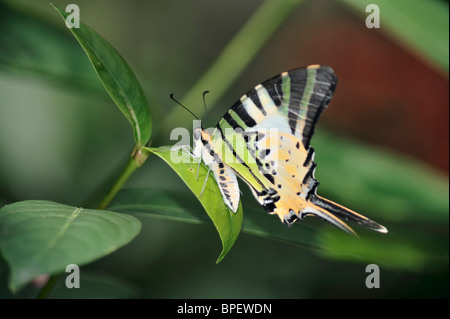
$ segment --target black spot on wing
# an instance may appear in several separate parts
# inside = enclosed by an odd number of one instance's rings
[[[221,183],[219,183],[222,188],[226,188],[228,186],[227,183],[219,182]]]

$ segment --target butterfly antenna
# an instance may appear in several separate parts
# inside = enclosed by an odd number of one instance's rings
[[[170,94],[170,98],[174,101],[179,105],[182,107],[190,113],[198,120],[200,119],[195,115],[195,114],[182,104],[173,97],[174,94],[172,94],[174,93]]]
[[[205,95],[210,92],[208,91],[204,91],[203,94],[203,101],[205,113],[205,123],[207,123],[207,111],[205,99]]]

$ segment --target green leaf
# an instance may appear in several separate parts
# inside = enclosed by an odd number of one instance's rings
[[[9,284],[11,291],[17,291],[33,278],[40,274],[53,274],[63,272],[68,264],[83,265],[111,253],[120,247],[128,243],[140,232],[141,226],[140,221],[129,215],[106,211],[77,208],[53,202],[30,200],[7,205],[0,209],[0,248],[11,269]]]
[[[242,226],[243,214],[241,202],[236,213],[232,212],[223,201],[220,191],[214,178],[211,172],[209,175],[202,195],[202,190],[205,183],[205,179],[209,171],[202,162],[198,167],[198,163],[194,163],[191,156],[190,156],[180,149],[179,152],[171,152],[170,147],[161,147],[159,148],[145,148],[149,151],[163,159],[181,178],[198,199],[211,219],[219,234],[223,248],[221,253],[216,262],[220,262],[231,249],[239,234]],[[172,158],[176,153],[179,156],[178,161]],[[197,178],[197,167],[198,169],[198,181]]]
[[[110,96],[128,120],[132,127],[137,148],[144,146],[150,139],[152,126],[151,117],[145,97],[140,85],[132,71],[125,61],[115,49],[104,39],[94,31],[84,24],[80,22],[80,28],[71,28],[70,30],[84,50],[89,58],[101,82]],[[56,6],[51,4],[59,13],[65,21],[69,14],[65,12]]]
[[[449,8],[448,3],[440,0],[429,0],[425,1],[421,0],[379,0],[375,1],[369,0],[340,0],[344,3],[348,5],[363,17],[369,15],[365,11],[368,4],[375,4],[379,6],[380,16],[380,29],[392,35],[393,38],[398,39],[405,45],[409,46],[417,50],[423,56],[448,72],[449,62]]]
[[[309,225],[314,219],[307,219],[290,227],[280,223],[276,217],[268,215],[262,207],[255,208],[248,204],[245,208],[246,215],[242,225],[242,232],[257,236],[276,240],[302,247],[311,249],[326,258],[377,264],[389,268],[411,271],[420,271],[424,269],[440,269],[448,267],[448,238],[445,234],[430,232],[429,228],[421,231],[417,226],[411,226],[399,224],[389,224],[389,234],[382,234],[360,228],[356,229],[361,236],[356,238],[323,223],[317,223],[313,228]],[[185,193],[150,189],[126,189],[119,192],[109,207],[110,210],[131,214],[141,217],[157,218],[197,224],[208,224],[209,220],[202,212],[200,205],[192,201],[192,197]]]

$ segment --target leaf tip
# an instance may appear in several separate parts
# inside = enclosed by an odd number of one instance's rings
[[[226,250],[224,249],[219,256],[216,261],[216,265],[220,263],[225,257],[227,254],[229,250],[230,249]]]
[[[223,260],[224,256],[222,254],[217,258],[216,262],[216,266],[218,264]]]

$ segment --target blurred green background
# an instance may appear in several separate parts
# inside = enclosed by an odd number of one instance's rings
[[[229,86],[224,74],[224,95],[213,85],[190,91],[263,2],[254,1],[136,1],[78,1],[82,20],[109,41],[129,63],[142,85],[148,99],[154,123],[152,146],[172,144],[169,138],[170,129],[181,126],[191,129],[188,114],[174,106],[168,95],[172,93],[201,115],[203,90],[211,90],[207,126],[214,126],[229,107],[244,93],[258,83],[285,70],[309,64],[331,65],[340,79],[335,96],[321,119],[312,142],[316,150],[317,178],[321,183],[319,193],[364,214],[387,227],[390,232],[383,236],[354,228],[361,236],[360,240],[343,236],[321,222],[305,220],[305,225],[320,229],[318,240],[328,249],[319,251],[275,240],[242,233],[228,256],[218,266],[214,263],[220,249],[220,241],[213,227],[175,222],[159,218],[142,218],[143,230],[132,243],[105,258],[81,268],[82,289],[68,291],[61,280],[52,297],[194,298],[448,298],[448,165],[449,161],[448,112],[448,3],[444,1],[371,1],[380,5],[381,29],[367,29],[363,2],[320,0],[298,1],[279,17],[280,25],[246,65],[238,50],[228,70],[239,70]],[[99,82],[85,54],[47,1],[0,1],[0,205],[28,199],[46,199],[77,206],[95,202],[125,165],[133,146],[132,131]],[[154,156],[127,181],[126,188],[178,191],[189,195],[188,189],[168,166]],[[366,289],[365,266],[373,261],[381,262],[381,289]],[[275,217],[266,215],[242,182],[244,217],[246,208],[260,210],[261,218],[280,223]],[[12,297],[6,287],[8,268],[3,260],[0,264],[0,297]],[[30,285],[15,297],[32,297],[37,288]],[[62,8],[74,1],[54,1]],[[197,205],[193,196],[185,205]],[[302,227],[292,227],[289,232],[302,231]]]

